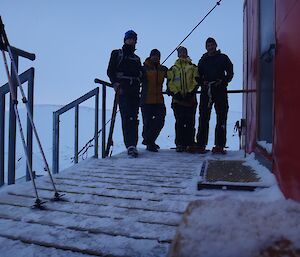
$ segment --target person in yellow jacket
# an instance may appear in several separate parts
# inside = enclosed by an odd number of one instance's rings
[[[188,55],[188,52],[186,48],[181,46],[177,49],[178,53],[178,58],[173,66],[169,69],[167,74],[168,82],[168,91],[172,98],[172,104],[171,106],[174,112],[175,120],[175,136],[176,152],[182,152],[194,145],[195,137],[195,117],[197,105],[196,92],[198,88],[198,73],[197,66],[194,64],[192,62]]]
[[[141,106],[143,121],[143,133],[142,131],[143,140],[142,144],[146,145],[146,148],[148,151],[157,152],[160,147],[155,143],[156,140],[160,133],[160,132],[164,125],[166,112],[162,91],[163,83],[167,75],[167,67],[160,64],[160,57],[161,55],[159,49],[152,49],[149,57],[145,60],[143,68],[142,90],[141,93]]]

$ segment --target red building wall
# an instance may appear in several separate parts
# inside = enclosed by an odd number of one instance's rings
[[[273,162],[273,171],[283,192],[287,198],[291,198],[300,201],[300,35],[299,31],[300,19],[300,1],[294,0],[276,0],[276,18],[275,27],[276,41],[275,64],[274,91],[274,111],[273,140],[273,152],[271,158]],[[244,94],[244,116],[247,121],[247,133],[245,142],[247,152],[257,151],[256,143],[257,137],[257,125],[258,111],[257,97],[259,86],[259,70],[259,50],[259,0],[245,0],[244,5],[244,88],[247,89],[257,90],[257,92]]]
[[[275,103],[274,140],[274,148],[273,152],[274,164],[274,171],[277,176],[281,187],[284,193],[288,198],[292,198],[300,201],[300,35],[299,31],[300,19],[300,1],[294,0],[276,0],[276,48],[275,77],[275,93],[274,97]]]
[[[247,131],[245,141],[246,152],[250,152],[254,151],[256,145],[257,123],[256,124],[257,116],[257,99],[256,90],[258,86],[258,34],[258,1],[245,1],[244,4],[244,69],[244,89],[251,90],[255,91],[252,93],[244,94],[243,100],[244,106],[244,116],[247,120]]]

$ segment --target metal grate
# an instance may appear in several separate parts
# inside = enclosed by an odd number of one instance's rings
[[[260,180],[255,171],[249,166],[244,165],[245,161],[235,160],[229,160],[223,161],[217,160],[209,160],[208,163],[206,171],[204,175],[205,175],[205,180],[208,182],[224,181],[231,182],[259,182]]]
[[[267,187],[263,185],[261,179],[258,175],[254,169],[247,165],[245,161],[241,160],[209,160],[204,162],[200,174],[201,178],[198,184],[198,190],[205,189],[217,189],[240,190],[245,190],[252,191],[259,187]]]

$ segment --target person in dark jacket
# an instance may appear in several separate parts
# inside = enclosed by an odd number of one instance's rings
[[[137,42],[137,34],[132,30],[125,32],[123,49],[112,50],[107,72],[107,74],[116,91],[119,91],[119,107],[121,115],[124,142],[129,155],[137,158],[138,152],[136,147],[138,140],[138,116],[140,101],[140,86],[142,75],[142,67],[140,59],[135,53],[135,46]]]
[[[227,88],[228,84],[232,79],[234,74],[233,71],[233,65],[228,56],[224,54],[219,50],[217,50],[217,44],[214,38],[209,37],[206,41],[206,48],[207,52],[202,56],[198,63],[199,81],[201,88],[201,92],[199,109],[200,113],[199,118],[199,126],[197,134],[197,143],[200,153],[205,153],[208,140],[209,128],[209,121],[213,104],[215,109],[217,118],[217,122],[215,130],[215,145],[212,150],[213,153],[220,153],[225,154],[226,152],[224,148],[226,144],[226,134],[228,106],[228,101]]]
[[[167,67],[160,65],[160,55],[161,57],[160,50],[154,49],[150,51],[150,56],[145,60],[143,68],[143,76],[141,96],[141,107],[143,119],[143,134],[142,132],[143,139],[143,143],[148,151],[157,152],[159,147],[155,142],[160,132],[164,125],[166,112],[166,108],[164,103],[164,99],[162,93],[162,89],[164,80],[167,76]]]
[[[188,55],[188,52],[186,48],[181,46],[177,49],[178,53],[178,58],[175,63],[168,71],[168,91],[171,96],[172,94],[172,108],[174,112],[175,120],[175,137],[176,151],[181,152],[185,151],[195,144],[195,117],[197,105],[196,92],[198,88],[198,75],[197,66],[194,64],[192,62]]]

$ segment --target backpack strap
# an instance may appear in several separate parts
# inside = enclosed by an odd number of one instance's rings
[[[117,69],[120,65],[123,59],[123,50],[122,49],[118,49],[118,54],[117,61],[118,59],[117,63],[117,67],[116,65]]]

